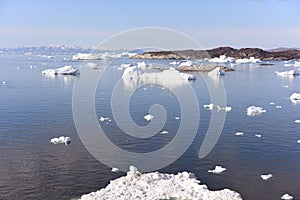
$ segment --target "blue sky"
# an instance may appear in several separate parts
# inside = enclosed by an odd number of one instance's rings
[[[105,39],[117,33],[135,28],[150,27],[162,27],[177,30],[193,38],[206,48],[229,45],[235,47],[254,47],[271,48],[280,46],[293,47],[300,47],[300,0],[294,0],[187,0],[183,1],[159,0],[144,1],[140,0],[129,0],[85,1],[57,0],[47,1],[29,0],[25,1],[17,0],[0,0],[0,47],[11,47],[29,45],[39,45],[58,44],[88,46],[96,45]]]

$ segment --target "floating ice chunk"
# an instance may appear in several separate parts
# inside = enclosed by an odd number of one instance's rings
[[[293,63],[295,64],[293,65],[297,67],[300,66],[300,61],[296,61]]]
[[[227,170],[225,169],[227,168],[225,168],[221,166],[215,166],[215,169],[211,170],[208,170],[209,173],[219,174]]]
[[[248,60],[248,58],[238,59],[237,58],[236,63],[242,64],[245,63],[257,63],[262,61],[259,59],[255,59],[254,57],[250,57]]]
[[[281,198],[281,199],[286,200],[292,200],[293,198],[294,197],[290,195],[286,193],[287,194],[284,194]]]
[[[148,121],[150,121],[155,117],[153,115],[149,114],[148,114],[144,116],[144,119]]]
[[[238,131],[240,132],[236,132],[235,135],[238,136],[243,136],[244,134],[245,133]]]
[[[173,118],[176,120],[179,120],[181,118],[177,116],[178,117]]]
[[[286,85],[283,85],[284,88],[288,88],[290,86]]]
[[[265,110],[261,107],[255,106],[251,106],[247,108],[247,115],[250,116],[254,116],[259,115],[267,111]]]
[[[5,85],[6,83],[6,81],[2,81],[2,85]]]
[[[297,140],[297,143],[300,143],[300,140]]]
[[[286,71],[280,72],[276,71],[275,73],[279,76],[295,76],[300,75],[300,72],[293,69],[293,70]]]
[[[256,137],[260,138],[262,136],[259,134],[255,134],[255,138]]]
[[[263,174],[259,176],[264,180],[267,180],[273,177],[273,175],[271,174]]]
[[[270,102],[270,105],[275,105],[275,103],[274,102]]]
[[[85,53],[79,53],[77,54],[72,56],[72,59],[75,60],[94,60],[98,58],[95,56],[96,55]]]
[[[192,61],[188,60],[187,61],[181,62],[179,66],[177,67],[188,66],[192,66],[193,62],[192,64]]]
[[[278,105],[275,107],[278,109],[282,108],[282,106]]]
[[[119,172],[119,169],[115,167],[114,166],[111,170],[111,172],[115,172],[113,173],[118,172]]]
[[[296,120],[293,122],[297,123],[300,123],[300,120]]]
[[[122,63],[120,67],[124,69],[129,68],[127,67],[132,67],[133,65],[129,63],[130,64],[123,63],[123,65]]]
[[[106,121],[111,121],[109,117],[101,117],[100,116],[99,121],[103,122]]]
[[[205,104],[202,106],[208,110],[213,110],[214,106],[215,105],[211,103],[209,104]]]
[[[179,62],[173,61],[169,63],[172,65],[176,65],[180,63]]]
[[[48,76],[57,75],[77,75],[79,74],[79,70],[74,68],[71,66],[66,66],[59,68],[55,69],[51,69],[43,70],[42,73],[44,75],[50,75]]]
[[[296,104],[299,103],[300,103],[300,93],[293,93],[290,97],[291,102]]]
[[[226,57],[226,55],[220,55],[219,57],[215,57],[207,60],[209,61],[207,62],[221,63],[234,62],[235,60],[234,58],[230,57]]]
[[[163,131],[159,134],[168,134],[170,132],[166,131]]]
[[[57,138],[52,138],[50,141],[50,143],[55,144],[63,144],[64,142],[65,145],[69,145],[71,142],[71,138],[69,137],[61,136]]]

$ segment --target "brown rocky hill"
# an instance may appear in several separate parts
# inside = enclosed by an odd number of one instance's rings
[[[261,59],[262,60],[285,60],[300,59],[300,51],[295,49],[289,49],[281,51],[271,52],[258,48],[247,48],[235,49],[231,47],[220,47],[215,49],[205,50],[187,50],[165,51],[159,51],[147,52],[133,56],[130,58],[145,59],[200,59],[218,57],[221,55],[225,55],[229,57],[232,57],[236,59],[248,58],[252,57]]]

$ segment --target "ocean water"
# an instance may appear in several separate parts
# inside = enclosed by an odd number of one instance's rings
[[[232,107],[232,111],[226,113],[225,121],[221,136],[211,152],[205,158],[199,158],[198,153],[208,128],[212,112],[204,109],[203,105],[211,102],[208,88],[203,79],[203,74],[195,73],[197,80],[188,83],[194,90],[199,104],[198,108],[200,112],[199,127],[193,142],[182,156],[173,163],[158,171],[166,173],[176,173],[180,171],[187,171],[191,172],[212,190],[227,188],[234,190],[240,193],[244,199],[278,199],[287,192],[296,198],[300,198],[300,146],[297,142],[300,138],[300,124],[293,122],[300,118],[300,104],[292,104],[288,97],[294,92],[300,92],[300,77],[289,78],[276,76],[275,71],[285,71],[292,68],[283,66],[283,62],[275,61],[273,66],[262,66],[255,64],[245,64],[234,66],[236,71],[227,73],[222,79],[225,87],[227,105]],[[66,199],[77,198],[86,193],[92,192],[106,186],[110,180],[123,176],[124,172],[114,173],[110,172],[111,169],[94,158],[83,145],[76,131],[72,110],[72,97],[74,84],[84,76],[65,76],[47,77],[41,75],[41,70],[69,65],[80,68],[84,62],[63,60],[64,56],[70,59],[70,55],[57,55],[52,59],[42,58],[36,55],[16,55],[0,54],[0,199]],[[181,120],[175,120],[174,116],[180,116],[180,106],[174,91],[183,93],[184,87],[177,85],[172,89],[155,84],[149,84],[142,86],[134,92],[129,102],[130,117],[138,126],[145,126],[149,123],[143,119],[153,104],[161,104],[165,109],[168,117],[163,127],[169,134],[158,134],[148,139],[136,139],[123,134],[114,119],[111,109],[111,99],[112,91],[117,81],[122,75],[122,70],[116,69],[123,63],[135,63],[140,61],[123,58],[115,61],[95,61],[99,68],[94,70],[104,70],[104,66],[110,63],[96,90],[95,101],[95,106],[97,117],[109,117],[112,122],[99,122],[108,138],[119,146],[128,151],[144,153],[158,150],[174,139]],[[50,139],[62,135],[71,137],[72,142],[69,146],[49,144]],[[246,116],[246,108],[252,105],[263,107],[267,112],[255,117]],[[217,165],[221,165],[227,168],[226,172],[216,175],[208,173],[207,170],[212,169]],[[260,175],[269,173],[273,174],[273,178],[266,181],[261,180]],[[149,64],[168,65],[169,61],[145,61]],[[242,131],[245,135],[238,137],[233,134],[238,131]],[[262,138],[257,138],[254,134],[261,134]],[[220,80],[215,80],[215,85],[218,86]],[[276,109],[276,104],[283,107]],[[127,117],[121,114],[120,119]],[[118,123],[127,123],[122,120]],[[186,132],[187,136],[192,133]]]

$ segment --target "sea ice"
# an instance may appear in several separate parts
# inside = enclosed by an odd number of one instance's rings
[[[63,144],[64,142],[65,145],[69,145],[71,142],[71,138],[69,137],[61,136],[57,138],[52,138],[50,141],[50,143],[55,144]]]
[[[242,64],[243,63],[257,63],[262,61],[259,59],[255,59],[254,57],[250,57],[248,60],[248,58],[238,59],[237,58],[236,63]]]
[[[278,109],[282,108],[282,106],[278,105],[275,107]]]
[[[114,166],[111,170],[111,172],[115,172],[113,173],[118,172],[119,172],[119,169],[115,167]]]
[[[260,138],[262,136],[259,134],[255,134],[255,138],[256,137]]]
[[[259,115],[267,111],[265,110],[261,107],[255,106],[251,106],[247,108],[247,115],[250,116],[254,116]]]
[[[275,103],[274,102],[270,102],[270,105],[275,105]]]
[[[51,69],[43,70],[42,73],[44,75],[50,75],[48,76],[57,75],[77,75],[79,74],[79,70],[72,67],[73,66],[67,66],[66,64],[66,66],[59,68],[55,69]]]
[[[290,96],[290,100],[293,102],[291,103],[300,103],[300,93],[294,93]]]
[[[243,136],[244,134],[245,133],[238,131],[240,132],[236,132],[235,135],[238,136]]]
[[[267,180],[273,177],[273,175],[271,174],[263,174],[259,176],[264,180]]]
[[[2,85],[5,85],[6,83],[6,81],[2,81]]]
[[[217,106],[217,109],[218,111],[223,110],[226,112],[229,112],[233,109],[229,106],[222,107],[218,106]]]
[[[72,59],[75,60],[94,60],[98,58],[95,56],[96,55],[85,53],[79,53],[77,54],[72,56]]]
[[[208,170],[209,173],[219,174],[227,170],[225,169],[227,168],[225,168],[221,166],[215,166],[215,169],[211,170]]]
[[[214,104],[212,103],[208,104],[205,104],[202,106],[208,110],[213,110],[214,106]]]
[[[292,200],[293,198],[294,197],[290,195],[286,193],[287,194],[284,194],[281,198],[281,199],[286,200]]]
[[[297,140],[297,143],[300,143],[300,140]]]
[[[166,131],[163,131],[159,134],[168,134],[170,132]]]
[[[103,122],[106,121],[111,121],[109,117],[101,117],[100,116],[99,121]]]
[[[280,72],[276,71],[275,73],[279,76],[295,76],[300,75],[300,72],[295,70],[295,69],[292,70]]]
[[[196,178],[194,174],[186,172],[181,172],[177,174],[165,174],[157,172],[146,173],[144,174],[139,173],[135,167],[131,166],[131,168],[127,175],[111,181],[106,187],[97,191],[86,194],[81,197],[81,200],[109,199],[118,200],[155,200],[176,198],[180,199],[207,200],[211,199],[218,200],[216,199],[229,200],[238,200],[242,199],[239,193],[226,189],[215,191],[210,191],[206,185],[200,183]]]
[[[155,117],[153,115],[149,114],[148,114],[144,116],[144,119],[148,121],[150,121]]]
[[[178,117],[173,118],[176,120],[179,120],[181,118],[177,116]]]
[[[138,68],[144,69],[148,66],[147,65],[144,61],[142,62],[138,62],[137,65]]]
[[[300,123],[300,120],[296,120],[293,122],[297,123]]]

